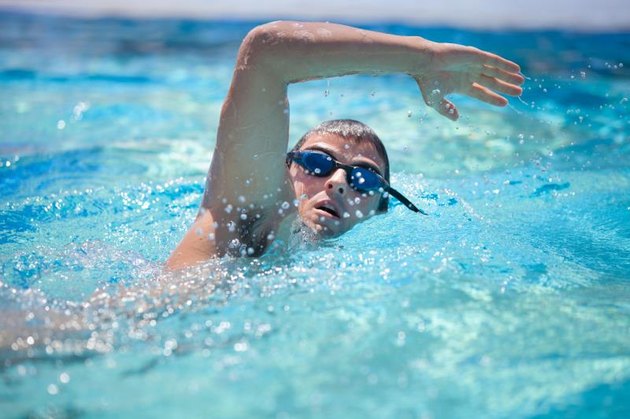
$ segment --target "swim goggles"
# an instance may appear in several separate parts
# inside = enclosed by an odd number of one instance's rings
[[[345,171],[347,184],[358,192],[385,192],[394,197],[412,211],[427,215],[426,212],[418,208],[408,199],[389,185],[389,183],[379,174],[368,168],[343,164],[336,160],[332,156],[320,151],[292,151],[287,154],[287,164],[291,161],[295,162],[306,170],[308,174],[318,177],[325,177],[331,174],[335,170],[340,168]]]

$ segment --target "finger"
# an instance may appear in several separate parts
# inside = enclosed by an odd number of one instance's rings
[[[484,52],[483,65],[491,67],[495,67],[504,71],[514,73],[520,73],[520,66],[517,64],[511,61],[492,53]]]
[[[468,92],[469,95],[481,101],[497,106],[503,106],[507,105],[508,101],[503,97],[487,88],[474,82]]]
[[[435,109],[442,115],[455,122],[459,117],[459,113],[454,104],[444,97],[444,93],[438,89],[434,89],[430,91],[426,83],[416,77],[416,82],[417,82],[424,100],[427,105]]]
[[[508,72],[495,67],[484,66],[482,71],[482,75],[483,74],[490,77],[494,77],[500,80],[516,85],[522,85],[524,81],[524,77],[521,74]]]
[[[479,84],[490,89],[509,95],[514,96],[518,96],[522,94],[522,88],[513,84],[507,83],[501,80],[481,74],[480,77],[480,82]]]
[[[459,117],[459,113],[457,109],[454,104],[447,99],[443,98],[437,106],[433,106],[440,114],[453,121],[456,121]]]
[[[426,84],[422,82],[418,82],[422,96],[427,106],[429,106],[437,109],[438,105],[440,104],[443,99],[443,93],[439,89],[435,89],[431,90]]]

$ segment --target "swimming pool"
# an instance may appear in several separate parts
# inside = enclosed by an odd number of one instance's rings
[[[397,205],[386,215],[370,219],[342,237],[317,246],[296,236],[287,255],[277,250],[257,259],[215,261],[182,275],[160,276],[160,267],[192,221],[202,194],[221,106],[240,39],[256,23],[109,19],[91,20],[5,14],[0,16],[0,198],[0,353],[1,359],[0,406],[3,416],[170,417],[628,417],[630,388],[630,141],[628,137],[629,35],[555,32],[478,32],[381,24],[368,28],[478,46],[521,63],[528,79],[522,99],[499,111],[460,97],[461,121],[453,124],[425,108],[413,82],[404,77],[351,77],[291,86],[292,140],[323,119],[350,117],[369,123],[389,147],[395,187],[431,213],[421,218]]]

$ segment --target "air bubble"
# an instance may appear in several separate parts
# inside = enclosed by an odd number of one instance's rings
[[[357,218],[363,218],[363,214],[360,210],[356,210],[355,214]]]

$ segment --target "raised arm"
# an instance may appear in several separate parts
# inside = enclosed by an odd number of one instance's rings
[[[169,261],[170,266],[180,265],[179,259],[196,260],[223,253],[234,240],[260,242],[260,236],[254,240],[249,236],[264,234],[270,224],[275,224],[284,204],[295,198],[287,181],[284,162],[288,144],[289,108],[286,86],[294,82],[360,73],[367,74],[407,73],[417,81],[426,103],[448,118],[458,119],[457,109],[443,96],[454,92],[466,94],[495,105],[504,105],[508,102],[499,94],[518,95],[522,91],[518,86],[523,80],[517,65],[496,55],[473,48],[452,44],[440,44],[417,37],[398,36],[328,23],[272,22],[253,29],[247,36],[240,47],[231,85],[222,109],[214,154],[199,217]]]
[[[508,102],[498,93],[517,95],[521,93],[519,85],[523,80],[517,65],[496,55],[473,48],[454,44],[440,44],[417,37],[399,36],[363,30],[342,25],[326,23],[274,22],[257,27],[248,34],[241,46],[231,86],[222,111],[212,172],[208,191],[221,202],[237,200],[241,197],[266,205],[273,205],[278,198],[273,192],[284,179],[284,174],[277,167],[283,163],[288,141],[289,109],[286,95],[288,83],[359,73],[375,74],[394,73],[407,73],[417,81],[426,103],[448,118],[457,120],[458,110],[443,96],[454,92],[466,94],[494,105],[502,106]],[[203,205],[211,206],[207,198]],[[269,194],[269,185],[275,186]]]

